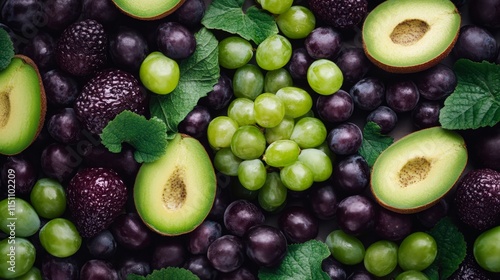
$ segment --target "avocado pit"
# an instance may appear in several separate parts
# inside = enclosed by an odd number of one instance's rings
[[[407,46],[412,45],[418,42],[427,32],[430,28],[429,24],[424,21],[417,19],[409,19],[411,20],[406,20],[398,24],[394,29],[390,35],[391,40],[396,44]]]
[[[183,179],[185,175],[184,169],[176,168],[172,174],[164,188],[163,195],[163,201],[166,208],[171,210],[175,209],[182,208],[183,205],[186,199],[187,194],[186,189],[186,183]]]
[[[407,187],[419,182],[425,180],[431,168],[431,163],[422,157],[418,157],[408,161],[401,169],[399,172],[399,181],[402,187]]]
[[[10,104],[9,91],[3,91],[1,92],[0,93],[0,127],[3,127],[7,124],[8,118],[10,114]]]

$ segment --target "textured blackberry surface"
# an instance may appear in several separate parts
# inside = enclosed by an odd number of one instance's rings
[[[319,18],[319,19],[336,28],[345,29],[352,28],[361,22],[367,14],[368,8],[368,0],[307,0],[311,9]]]

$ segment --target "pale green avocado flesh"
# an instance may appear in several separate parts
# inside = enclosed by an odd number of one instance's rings
[[[434,127],[414,132],[398,140],[380,154],[373,167],[371,175],[371,191],[378,202],[383,206],[396,212],[405,213],[412,213],[421,211],[431,206],[450,191],[463,172],[467,163],[468,155],[464,140],[458,133],[438,127]]]
[[[216,177],[211,161],[205,149],[199,141],[186,135],[177,134],[173,140],[169,141],[167,149],[164,155],[156,161],[151,163],[144,163],[140,168],[136,178],[134,189],[134,200],[138,213],[147,226],[161,235],[173,236],[183,234],[194,230],[206,217],[210,211],[215,198],[216,188]]]
[[[114,4],[123,12],[128,15],[139,19],[150,20],[159,19],[172,13],[183,4],[185,0],[139,0],[141,1],[133,0],[113,0]]]

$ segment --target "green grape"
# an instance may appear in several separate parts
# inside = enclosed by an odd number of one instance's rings
[[[269,71],[267,72],[264,79],[264,91],[267,92],[271,93],[275,93],[280,89],[284,87],[292,86],[293,84],[293,79],[290,73],[284,68],[280,68],[275,70]]]
[[[261,70],[255,65],[251,64],[247,64],[235,70],[233,78],[233,92],[236,97],[245,97],[253,100],[259,95],[263,92],[264,84],[264,76]]]
[[[302,116],[311,111],[313,101],[311,97],[308,92],[300,88],[291,86],[289,87],[284,87],[276,92],[276,96],[281,99],[285,106],[285,115],[293,118],[297,118]]]
[[[325,141],[315,148],[325,153],[330,159],[332,163],[334,163],[336,159],[336,155],[333,153],[329,147],[328,143]]]
[[[314,15],[311,10],[303,6],[292,6],[292,7],[283,13],[282,13],[276,18],[276,22],[281,32],[287,37],[291,39],[302,39],[307,37],[316,26],[316,19]]]
[[[327,180],[331,176],[333,168],[331,159],[322,151],[314,148],[310,148],[306,149],[303,149],[298,157],[298,160],[306,164],[313,173],[315,182],[322,182]]]
[[[260,0],[259,2],[264,10],[266,10],[273,14],[280,14],[286,11],[292,6],[293,2],[293,0]]]
[[[76,253],[79,249],[82,243],[82,238],[72,222],[64,218],[56,218],[49,221],[40,229],[39,236],[40,242],[43,248],[51,255],[61,258],[68,257]]]
[[[218,116],[212,120],[209,124],[207,128],[207,138],[210,145],[212,147],[215,149],[225,148],[230,146],[232,138],[235,132],[239,126],[237,122],[229,117],[225,116]]]
[[[352,235],[348,234],[343,231],[339,229],[331,232],[329,234],[326,238],[325,242],[328,247],[329,248],[333,258],[334,258],[341,263],[347,265],[353,265],[361,263],[363,261],[365,254],[365,248],[362,242],[356,237]]]
[[[6,198],[0,201],[0,220],[2,221],[0,224],[0,228],[4,233],[13,235],[19,237],[27,237],[31,236],[37,232],[40,226],[40,219],[34,208],[26,201],[18,197],[13,197],[9,198]]]
[[[380,240],[373,243],[366,248],[364,259],[364,266],[368,272],[378,277],[386,276],[392,272],[396,268],[398,263],[397,256],[398,247],[396,243],[391,241],[384,240]]]
[[[252,59],[253,55],[253,48],[250,42],[238,36],[229,36],[219,42],[218,46],[219,54],[219,58],[218,56],[220,66],[221,66],[227,69],[236,69],[245,65]]]
[[[278,125],[283,119],[285,115],[285,107],[283,103],[275,94],[271,93],[263,93],[256,98],[254,102],[254,107],[255,117],[256,123],[262,127],[267,128],[274,127]]]
[[[252,125],[256,123],[255,118],[254,103],[255,102],[247,98],[236,98],[229,104],[227,112],[227,116],[236,121],[240,126],[245,125]]]
[[[398,251],[398,263],[400,267],[404,270],[414,270],[421,271],[428,267],[435,260],[437,253],[437,245],[435,240],[432,236],[427,233],[418,231],[411,234],[404,238],[400,244]]]
[[[478,236],[476,238],[473,245],[473,254],[477,263],[484,269],[488,271],[496,273],[500,272],[500,226],[497,226],[484,231]]]
[[[419,271],[413,270],[409,270],[401,273],[394,279],[397,280],[429,280],[429,279],[426,274],[423,273]]]
[[[281,208],[285,204],[287,196],[287,189],[281,181],[279,173],[275,172],[269,172],[267,176],[266,180],[263,186],[258,193],[258,201],[260,206],[266,211],[270,212],[275,211]]]
[[[332,61],[327,59],[318,59],[312,63],[309,67],[307,71],[307,79],[308,83],[313,90],[319,94],[324,95],[329,95],[333,94],[338,91],[341,87],[343,82],[343,76],[342,72],[338,66]]]
[[[316,147],[322,144],[326,140],[327,132],[326,128],[322,121],[316,118],[312,117],[304,117],[297,121],[292,132],[290,139],[294,141],[303,149]]]
[[[228,146],[227,148],[223,148],[219,150],[215,153],[213,162],[215,169],[226,175],[231,176],[237,176],[238,172],[238,167],[242,160],[234,155],[231,150]]]
[[[293,119],[285,116],[283,119],[277,126],[269,128],[266,128],[264,133],[267,143],[270,144],[278,140],[284,140],[289,139],[292,133],[295,123]]]
[[[12,278],[12,280],[43,280],[42,275],[40,270],[34,266],[33,265],[29,271],[24,274],[18,277]]]
[[[292,53],[292,46],[289,40],[283,36],[278,34],[276,34],[268,37],[262,42],[258,46],[255,54],[257,65],[261,68],[269,71],[278,69],[283,67],[287,64],[291,57]]]
[[[283,167],[291,164],[295,162],[299,157],[300,149],[296,142],[289,140],[277,140],[269,145],[266,149],[263,159],[269,165],[275,167]]]
[[[266,168],[263,162],[259,159],[255,159],[251,160],[245,160],[241,162],[238,168],[237,175],[240,183],[244,187],[250,190],[257,190],[261,188],[264,184],[266,180],[267,172]]]
[[[47,219],[51,219],[56,218],[60,216],[65,212],[66,206],[66,196],[65,191],[62,185],[56,180],[49,178],[40,178],[35,184],[32,189],[30,194],[30,198],[31,204],[38,214],[40,216]]]
[[[231,141],[231,149],[234,155],[242,159],[246,160],[259,158],[264,152],[266,148],[266,141],[264,136],[262,132],[257,127],[250,125],[246,125],[238,128],[234,134]]]
[[[312,185],[314,181],[314,177],[313,173],[304,163],[300,161],[296,161],[296,162],[284,167],[280,170],[280,176],[281,180],[286,187],[291,190],[296,191],[303,191],[309,189]]]
[[[26,239],[19,237],[13,238],[6,238],[0,241],[0,279],[10,279],[21,276],[25,274],[32,268],[36,258],[36,250],[34,246],[31,242]]]
[[[142,84],[148,89],[154,93],[164,95],[172,92],[177,87],[180,77],[180,69],[176,61],[166,56],[162,52],[156,51],[149,54],[140,65],[139,74]]]

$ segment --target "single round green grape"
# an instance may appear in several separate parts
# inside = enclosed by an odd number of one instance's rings
[[[264,184],[266,180],[267,175],[267,171],[265,166],[263,162],[259,159],[255,159],[251,160],[245,160],[241,162],[238,168],[237,174],[239,181],[243,187],[254,191],[260,189]]]
[[[207,138],[210,146],[217,150],[222,148],[229,147],[231,143],[232,138],[239,126],[237,122],[229,117],[225,116],[218,116],[212,120],[209,124],[207,128]]]
[[[290,59],[292,55],[292,46],[289,40],[285,37],[279,34],[275,34],[268,37],[262,42],[258,46],[255,54],[257,65],[261,68],[268,71],[275,70],[283,67],[287,64]]]
[[[301,153],[300,149],[296,142],[289,140],[277,140],[269,145],[266,149],[263,159],[269,166],[276,167],[283,167],[291,164],[295,162],[299,157],[299,153]]]
[[[323,152],[329,157],[332,163],[334,163],[336,160],[336,156],[331,150],[329,147],[328,143],[326,141],[316,147],[315,148],[322,151]]]
[[[327,131],[325,126],[322,121],[316,118],[312,117],[304,117],[297,121],[292,132],[290,139],[294,141],[303,149],[316,147],[322,144],[326,139],[327,135]]]
[[[332,162],[330,158],[322,151],[314,148],[309,148],[307,149],[303,149],[298,157],[298,160],[306,164],[313,173],[315,182],[321,182],[325,181],[330,178],[333,168]]]
[[[500,271],[500,226],[496,226],[481,233],[475,240],[473,246],[473,254],[478,264],[484,269],[488,271],[496,273]]]
[[[396,243],[391,241],[384,240],[380,240],[373,243],[366,248],[364,259],[364,266],[368,272],[378,277],[385,276],[389,274],[397,267],[398,261],[397,255],[398,247]]]
[[[311,111],[313,101],[309,93],[301,88],[291,86],[289,87],[284,87],[276,92],[276,96],[281,99],[285,106],[285,115],[293,118],[297,118],[302,116]]]
[[[258,193],[258,200],[259,204],[265,211],[272,212],[277,210],[284,206],[287,196],[288,189],[282,183],[278,172],[271,172],[267,174],[266,180],[263,186]]]
[[[409,235],[403,239],[399,246],[398,253],[398,263],[400,267],[404,270],[414,270],[421,271],[427,268],[435,260],[437,253],[437,245],[435,240],[432,236],[427,233],[418,231],[413,233]]]
[[[32,189],[30,194],[30,198],[31,204],[38,214],[40,216],[47,219],[51,219],[59,217],[65,212],[66,208],[66,196],[65,191],[63,187],[57,180],[49,178],[40,178],[35,184]]]
[[[264,75],[260,69],[255,65],[251,64],[247,64],[235,70],[233,78],[233,92],[236,97],[244,97],[253,100],[259,95],[263,92],[264,84]]]
[[[303,191],[309,189],[312,185],[314,181],[314,176],[312,171],[302,162],[298,161],[284,167],[280,171],[280,176],[281,180],[286,187],[291,190],[296,191]]]
[[[237,176],[238,172],[238,166],[243,161],[232,153],[231,148],[227,147],[228,148],[223,148],[219,150],[215,153],[213,162],[215,169],[226,175],[231,176]]]
[[[341,263],[347,265],[353,265],[361,263],[363,261],[365,254],[365,247],[363,243],[356,237],[352,235],[348,234],[343,231],[339,229],[331,232],[329,234],[326,238],[325,242],[330,250],[332,257]]]
[[[343,83],[343,76],[342,72],[338,66],[332,61],[327,59],[318,59],[312,63],[309,67],[307,71],[307,79],[308,83],[313,90],[319,94],[324,95],[330,95],[336,93],[341,87]]]
[[[275,93],[280,89],[284,87],[288,87],[293,85],[293,79],[290,73],[284,68],[280,68],[275,70],[269,71],[265,74],[264,83],[264,91],[267,92],[271,93]]]
[[[34,208],[26,201],[18,197],[12,197],[10,198],[6,198],[0,201],[0,220],[2,221],[0,224],[0,228],[4,233],[19,237],[27,237],[31,236],[37,232],[40,226],[40,219]]]
[[[180,69],[176,61],[166,56],[162,52],[156,51],[148,55],[141,64],[139,71],[140,80],[145,87],[154,93],[163,95],[171,93],[178,85],[180,77]]]
[[[227,69],[236,69],[245,65],[252,59],[253,55],[253,48],[250,42],[238,36],[229,36],[220,41],[218,45],[219,57],[218,56],[220,66],[221,66]]]
[[[264,152],[266,148],[266,141],[264,136],[262,132],[255,126],[249,125],[238,127],[231,140],[231,149],[234,155],[242,159],[246,160],[259,158]]]
[[[245,125],[252,125],[256,123],[255,118],[254,103],[255,102],[247,98],[236,98],[229,104],[227,112],[227,116],[236,121],[240,126]]]
[[[283,13],[282,13],[276,18],[276,22],[281,32],[287,37],[291,39],[302,39],[307,37],[316,26],[316,19],[314,15],[311,10],[303,6],[295,5]]]
[[[64,218],[56,218],[49,221],[40,229],[39,236],[40,242],[43,248],[51,255],[61,258],[68,257],[76,253],[79,249],[82,243],[82,238],[72,222]]]
[[[293,0],[260,0],[259,2],[264,10],[266,10],[273,14],[280,14],[286,11],[292,6],[293,2]]]
[[[0,241],[0,279],[10,279],[21,276],[25,274],[32,268],[36,258],[36,250],[34,246],[31,242],[26,239],[19,237],[13,238],[6,238]]]
[[[419,271],[413,270],[409,270],[401,273],[394,279],[397,280],[429,280],[429,279],[426,274],[423,273]]]
[[[262,127],[267,128],[274,127],[278,125],[283,119],[285,115],[285,106],[281,100],[273,93],[263,93],[257,97],[254,101],[254,110],[256,123]]]
[[[13,278],[12,280],[43,280],[42,275],[40,270],[34,266],[33,265],[29,271],[28,269],[28,272],[18,277]]]
[[[289,139],[292,133],[295,123],[293,119],[285,116],[283,119],[277,126],[269,128],[266,128],[264,133],[266,140],[267,143],[270,144],[278,140],[285,140]]]

